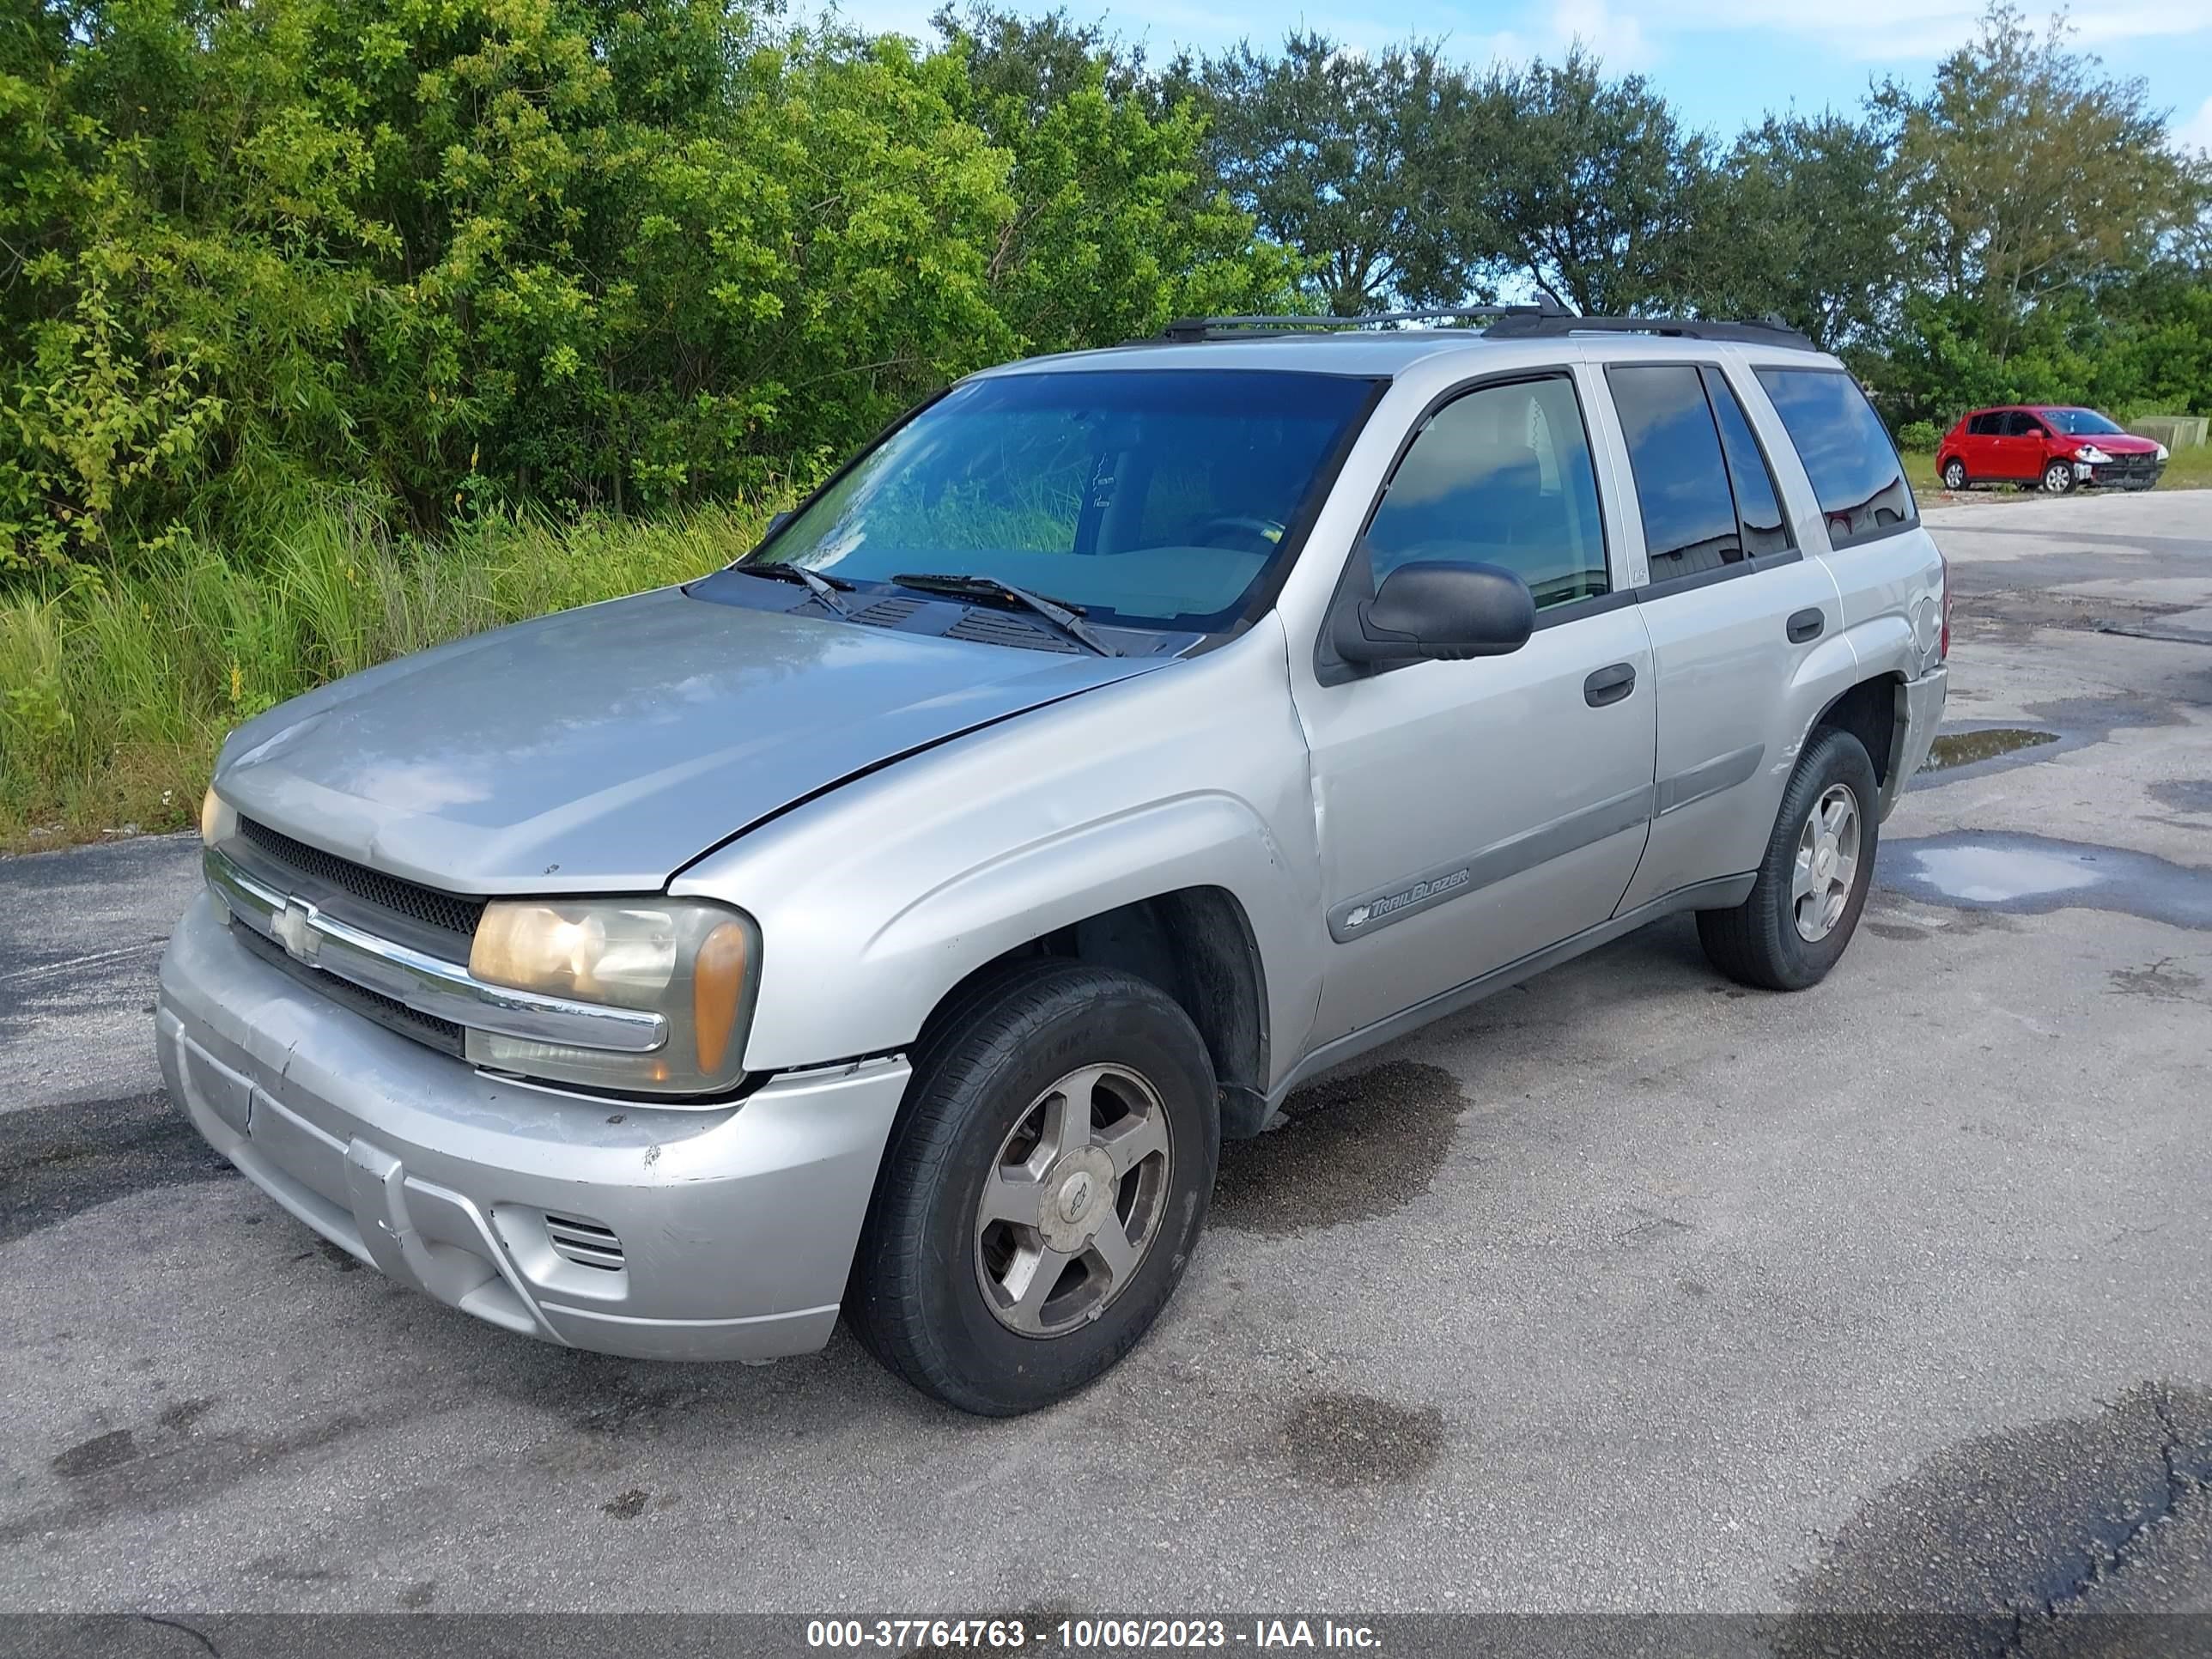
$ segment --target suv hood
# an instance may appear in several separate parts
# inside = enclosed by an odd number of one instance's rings
[[[860,772],[1012,714],[1164,665],[1172,659],[1081,657],[883,631],[864,625],[705,602],[673,587],[541,618],[388,663],[312,692],[250,720],[226,743],[215,778],[222,798],[242,813],[335,854],[434,886],[477,893],[656,890],[704,851],[790,804]]]

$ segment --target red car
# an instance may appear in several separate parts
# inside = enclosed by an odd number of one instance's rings
[[[2079,485],[2107,485],[2142,490],[2156,484],[2169,455],[2165,445],[2129,434],[2106,416],[2082,407],[2051,405],[2015,405],[1976,410],[1961,419],[1942,440],[1937,456],[1938,472],[1946,488],[1955,491],[1989,482],[2037,484],[2051,494],[2063,493]]]

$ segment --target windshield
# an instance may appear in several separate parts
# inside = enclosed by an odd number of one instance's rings
[[[1020,373],[963,384],[898,429],[809,505],[756,557],[865,584],[909,573],[989,577],[1080,608],[1095,620],[1126,626],[1209,631],[1232,624],[1264,575],[1286,553],[1285,539],[1374,388],[1369,379],[1278,371],[1135,370]]]
[[[2083,408],[2055,408],[2041,411],[2044,418],[2058,431],[2068,435],[2118,434],[2123,433],[2123,428],[2100,414]]]

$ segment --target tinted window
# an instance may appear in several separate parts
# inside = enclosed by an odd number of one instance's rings
[[[2040,435],[2043,430],[2040,422],[2033,416],[2019,411],[2012,411],[2003,416],[2002,436],[2027,437]]]
[[[1742,406],[1722,373],[1708,367],[1701,370],[1706,394],[1717,423],[1735,498],[1741,541],[1747,554],[1753,559],[1789,550],[1795,545],[1785,522],[1771,474]]]
[[[957,387],[884,441],[811,503],[757,556],[767,562],[799,564],[863,583],[920,572],[991,576],[1083,607],[1098,621],[1134,626],[1218,629],[1231,623],[1282,551],[1284,539],[1328,471],[1329,460],[1374,391],[1368,380],[1289,371],[1032,372],[981,379]]]
[[[1826,522],[1832,546],[1841,548],[1917,522],[1917,508],[1893,445],[1853,379],[1841,371],[1768,368],[1757,371],[1807,471]]]
[[[1968,433],[1972,435],[1995,436],[2000,434],[2003,417],[1998,413],[1981,413],[1972,416],[1968,424]]]
[[[1697,367],[1669,364],[1615,367],[1607,371],[1632,461],[1654,584],[1739,562],[1743,556],[1734,499],[1716,425]]]
[[[1365,537],[1376,580],[1401,564],[1424,560],[1470,560],[1496,564],[1516,572],[1528,583],[1539,609],[1604,593],[1609,586],[1594,472],[1583,421],[1571,382],[1563,377],[1480,388],[1439,410],[1406,452],[1377,507]]]

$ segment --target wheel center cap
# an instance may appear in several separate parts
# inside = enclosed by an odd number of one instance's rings
[[[1065,1155],[1048,1174],[1044,1181],[1039,1231],[1048,1247],[1063,1251],[1079,1250],[1095,1236],[1114,1210],[1115,1176],[1112,1163],[1104,1149],[1095,1145],[1077,1149]]]
[[[1832,874],[1834,863],[1834,856],[1832,851],[1824,848],[1818,855],[1815,861],[1816,872],[1824,878]]]

